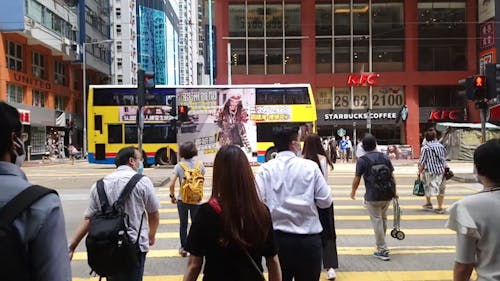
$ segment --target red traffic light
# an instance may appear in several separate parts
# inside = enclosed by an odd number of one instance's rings
[[[474,82],[474,87],[481,88],[485,87],[485,76],[474,76],[473,84]]]
[[[183,106],[179,106],[179,114],[186,114],[187,112],[187,106],[181,105]]]

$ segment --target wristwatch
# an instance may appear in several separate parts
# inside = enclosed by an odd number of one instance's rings
[[[174,197],[175,199],[175,195],[171,193],[169,196],[169,197],[173,199]]]

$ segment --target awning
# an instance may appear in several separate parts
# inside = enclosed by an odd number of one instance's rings
[[[444,131],[449,128],[464,128],[477,129],[481,129],[481,123],[459,123],[447,122],[443,122],[441,123],[437,123],[435,128],[439,131]],[[500,130],[500,127],[490,123],[486,123],[486,129],[495,130]]]

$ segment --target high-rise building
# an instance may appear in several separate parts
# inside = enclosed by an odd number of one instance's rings
[[[225,84],[228,80],[227,43],[231,44],[230,72],[232,84],[265,83],[310,83],[315,93],[318,117],[317,124],[319,135],[336,136],[339,129],[351,136],[363,136],[367,131],[375,134],[380,144],[406,144],[413,147],[413,155],[418,156],[422,132],[430,125],[439,122],[479,122],[478,115],[473,115],[474,109],[457,91],[457,81],[479,72],[478,38],[487,43],[490,49],[495,40],[488,40],[494,32],[489,26],[480,29],[487,35],[478,34],[478,14],[486,20],[494,16],[494,5],[499,1],[453,0],[303,0],[299,1],[281,0],[216,0],[214,10],[217,14],[215,18],[217,49],[217,84]]]
[[[139,0],[125,1],[113,0],[111,4],[112,32],[112,37],[115,42],[115,47],[112,67],[113,69],[113,84],[137,84],[137,70],[142,69],[155,72],[155,83],[169,85],[179,84],[179,51],[178,36],[179,32],[178,23],[178,12],[177,3],[173,0]]]
[[[180,49],[180,76],[181,84],[186,85],[209,84],[209,79],[206,67],[206,59],[207,55],[206,48],[208,44],[207,34],[208,26],[207,9],[208,1],[204,0],[186,0],[179,3]]]

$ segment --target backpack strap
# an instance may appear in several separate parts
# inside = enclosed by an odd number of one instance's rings
[[[179,162],[179,164],[184,171],[189,170],[189,168],[185,163],[181,162]]]
[[[105,212],[109,207],[109,202],[106,194],[104,188],[104,183],[102,177],[101,179],[97,181],[96,186],[97,191],[101,209],[101,211]]]
[[[123,207],[126,201],[130,195],[133,189],[136,185],[142,178],[145,175],[139,174],[135,174],[129,181],[124,188],[116,202],[115,201],[114,206],[118,206]]]
[[[57,195],[57,193],[55,190],[36,185],[32,185],[21,192],[8,202],[4,207],[0,209],[0,226],[7,226],[10,224],[26,209],[41,198],[50,193],[53,193]]]
[[[197,161],[197,163],[195,165],[194,169],[198,169],[199,170],[201,166],[201,161]]]

